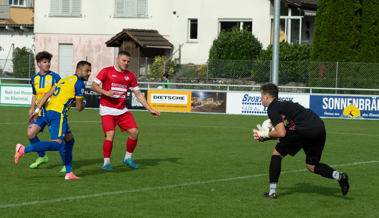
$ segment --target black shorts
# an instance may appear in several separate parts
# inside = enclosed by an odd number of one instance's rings
[[[280,139],[279,143],[277,144],[275,148],[282,156],[286,156],[288,153],[292,156],[296,155],[299,150],[303,148],[306,155],[306,164],[315,165],[319,163],[321,158],[322,152],[324,148],[326,136],[325,128],[320,128],[316,131],[301,133],[297,133],[294,131],[288,131],[285,137]]]

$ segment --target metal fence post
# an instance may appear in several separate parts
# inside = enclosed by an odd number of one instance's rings
[[[208,66],[209,66],[207,62],[206,67],[206,83],[208,83],[208,73],[209,71]]]
[[[338,88],[338,68],[339,62],[336,62],[336,77],[335,88]],[[337,93],[337,90],[335,90],[335,93]]]
[[[148,73],[148,60],[146,56],[145,58],[145,74],[147,77]]]
[[[29,78],[31,78],[31,74],[30,70],[31,64],[31,56],[30,58],[31,54],[29,54],[28,57],[29,61],[28,59],[28,68]]]

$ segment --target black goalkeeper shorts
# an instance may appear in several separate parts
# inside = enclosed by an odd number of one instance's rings
[[[295,131],[288,131],[285,137],[280,139],[279,143],[277,144],[275,148],[282,156],[286,156],[288,153],[292,156],[296,155],[299,150],[303,149],[306,155],[306,164],[317,165],[320,161],[323,149],[325,144],[326,136],[325,128],[320,128],[311,132],[296,133]]]

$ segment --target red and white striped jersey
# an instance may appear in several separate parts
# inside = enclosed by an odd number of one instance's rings
[[[102,89],[107,91],[111,90],[115,92],[113,96],[101,95],[100,102],[100,115],[119,115],[124,113],[127,111],[125,99],[126,99],[128,90],[137,90],[139,89],[137,81],[133,73],[127,70],[123,72],[117,70],[116,66],[111,66],[101,70],[94,80],[98,85],[102,85]]]

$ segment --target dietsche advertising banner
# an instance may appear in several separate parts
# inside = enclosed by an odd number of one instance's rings
[[[347,118],[360,119],[379,119],[379,96],[353,96],[331,95],[310,95],[310,106],[313,111],[321,117]]]
[[[32,96],[32,90],[31,86],[27,86],[7,85],[1,85],[0,88],[1,89],[0,96],[0,103],[3,105],[29,105],[31,104]]]
[[[262,105],[260,92],[228,92],[227,95],[227,101],[226,114],[239,114],[260,115],[267,115],[267,108]],[[309,108],[309,94],[285,93],[279,93],[279,99],[284,100],[296,102],[300,104],[306,108]]]
[[[156,90],[148,90],[148,102],[153,109],[160,111],[166,111],[187,112],[191,112],[191,91],[184,91]]]

